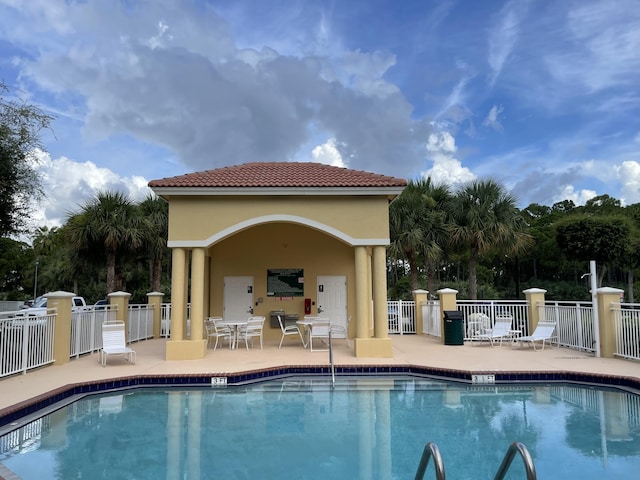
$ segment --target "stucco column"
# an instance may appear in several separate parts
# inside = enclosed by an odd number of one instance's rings
[[[354,352],[356,357],[365,358],[391,358],[393,353],[392,342],[388,335],[386,303],[386,252],[384,246],[374,246],[371,260],[365,247],[356,247],[355,252],[356,287],[357,323],[356,337],[354,343]],[[374,326],[374,333],[375,337],[371,338],[370,329],[371,322],[370,317],[372,300],[373,302]]]
[[[172,303],[171,338],[166,345],[166,360],[189,360],[205,358],[206,352],[206,341],[203,337],[204,307],[204,273],[205,251],[202,247],[193,249],[191,257],[191,277],[189,278],[189,262],[186,249],[174,248],[173,252],[172,275]],[[187,305],[190,278],[191,284],[191,325],[190,340],[186,339]]]
[[[75,294],[69,292],[58,291],[48,293],[43,296],[47,298],[47,310],[56,308],[56,315],[54,325],[54,336],[53,351],[54,365],[59,365],[68,363],[70,359],[71,337],[72,305],[72,299]]]
[[[527,315],[529,332],[532,333],[535,329],[540,321],[544,321],[544,307],[546,290],[537,288],[533,288],[522,291],[525,295],[527,303]]]
[[[440,316],[441,324],[440,328],[441,334],[441,343],[445,343],[444,328],[444,311],[453,311],[457,310],[457,295],[458,291],[453,289],[446,288],[436,291],[439,295],[440,301]]]
[[[109,299],[110,304],[115,306],[116,310],[116,320],[124,322],[125,326],[125,332],[127,343],[129,340],[128,316],[129,310],[129,301],[131,294],[126,292],[120,291],[116,291],[118,292],[113,292],[107,295]]]
[[[419,289],[412,292],[415,306],[415,326],[416,334],[419,335],[423,333],[424,329],[423,309],[422,306],[427,303],[428,299],[428,291]]]
[[[374,331],[375,338],[383,339],[388,337],[388,331],[387,310],[386,306],[387,298],[386,265],[386,247],[382,246],[374,246],[372,254],[372,273],[373,295]]]
[[[613,358],[616,349],[615,340],[615,315],[612,309],[612,304],[620,304],[620,294],[624,293],[624,290],[609,287],[597,288],[597,292],[598,315],[600,324],[599,332],[600,338],[595,340],[600,342],[600,351],[601,357],[608,358]]]
[[[174,248],[172,251],[172,261],[171,300],[171,328],[170,337],[171,341],[179,341],[184,339],[184,328],[187,299],[186,300],[185,280],[186,250],[182,248]]]
[[[153,334],[154,338],[160,338],[161,334],[161,325],[162,305],[162,301],[164,294],[160,292],[151,292],[147,294],[148,300],[148,304],[153,310]]]
[[[356,309],[356,345],[359,338],[367,338],[369,333],[368,317],[367,312],[368,312],[367,277],[367,264],[366,266],[367,257],[366,248],[362,246],[355,246],[355,273]]]

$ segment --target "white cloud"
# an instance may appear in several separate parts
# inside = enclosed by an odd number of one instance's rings
[[[622,184],[621,189],[621,196],[620,200],[623,205],[628,205],[640,202],[640,163],[635,161],[624,161],[623,163],[615,168],[619,179]]]
[[[583,189],[576,191],[573,185],[564,185],[560,190],[560,191],[553,199],[552,204],[566,200],[571,200],[577,205],[584,205],[588,200],[598,195],[594,190]]]
[[[501,106],[494,105],[490,110],[487,116],[483,122],[483,125],[491,128],[499,132],[502,132],[503,128],[498,118],[503,111],[505,109]]]
[[[490,84],[494,84],[501,72],[519,37],[520,31],[520,24],[525,13],[528,7],[527,2],[520,0],[512,0],[505,5],[498,15],[497,26],[490,32],[489,41],[488,63],[491,69]]]
[[[69,213],[78,211],[84,202],[94,197],[97,193],[105,191],[118,191],[124,193],[134,201],[140,201],[153,192],[147,187],[148,181],[141,176],[123,177],[106,168],[99,168],[92,161],[76,162],[64,156],[53,160],[47,152],[35,151],[36,160],[35,170],[41,175],[46,196],[35,208],[32,223],[34,227],[46,226],[51,227],[63,225]]]
[[[324,144],[316,146],[312,151],[312,156],[315,162],[317,162],[338,167],[346,167],[341,155],[336,145],[336,138],[331,138]]]
[[[454,137],[447,131],[430,134],[428,138],[426,146],[427,156],[434,164],[429,170],[422,172],[422,176],[427,177],[431,177],[435,184],[459,185],[475,179],[475,175],[467,168],[462,166],[461,162],[453,156],[457,149]]]

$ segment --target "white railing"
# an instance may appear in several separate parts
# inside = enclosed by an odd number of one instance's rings
[[[388,333],[394,334],[416,333],[415,322],[415,302],[398,300],[399,301],[387,301]]]
[[[478,322],[480,318],[487,323],[482,325],[482,329],[493,328],[496,318],[505,317],[512,317],[512,328],[519,331],[524,335],[529,334],[528,319],[528,305],[526,301],[514,300],[457,300],[457,309],[463,312],[465,339],[469,340],[473,338],[472,332],[477,331],[477,325],[473,324]]]
[[[116,317],[116,306],[110,305],[103,305],[105,306],[91,307],[85,310],[72,313],[71,326],[71,345],[70,358],[77,358],[83,354],[95,352],[102,348],[102,324],[106,321],[115,321]]]
[[[629,359],[640,360],[640,304],[625,304],[611,303],[611,309],[614,313],[615,333],[615,339],[616,349],[614,354],[619,357]]]
[[[172,309],[172,303],[163,303],[161,306],[161,334],[160,334],[162,338],[168,338],[170,337]],[[190,321],[191,307],[190,302],[187,306],[187,337],[191,336],[190,335]]]
[[[54,362],[53,353],[55,313],[35,316],[23,316],[19,312],[3,312],[4,319],[0,319],[0,377],[22,372],[49,364]]]
[[[540,321],[555,321],[556,325],[556,333],[559,345],[582,351],[595,352],[595,343],[593,313],[593,308],[591,302],[545,302],[544,305],[539,305],[540,311]]]
[[[421,333],[437,337],[442,337],[441,327],[440,308],[440,304],[439,300],[431,300],[422,303],[423,332]]]
[[[153,338],[153,306],[146,304],[141,304],[137,305],[129,305],[128,314],[128,341],[131,342]]]

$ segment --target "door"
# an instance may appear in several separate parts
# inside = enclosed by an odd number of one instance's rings
[[[347,328],[347,295],[346,276],[337,276],[330,275],[326,276],[317,276],[317,299],[318,315],[328,317],[333,324]]]
[[[248,318],[253,312],[253,276],[238,276],[236,277],[224,277],[224,284],[223,307],[225,320],[240,320]]]

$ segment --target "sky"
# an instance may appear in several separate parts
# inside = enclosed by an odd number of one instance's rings
[[[255,161],[314,161],[408,179],[430,176],[435,183],[449,185],[453,191],[470,180],[496,179],[515,196],[519,209],[533,203],[550,206],[566,199],[580,205],[592,197],[607,194],[628,206],[640,200],[640,0],[80,0],[0,0],[0,79],[11,88],[9,96],[34,104],[53,117],[52,131],[42,132],[43,150],[34,152],[34,166],[42,176],[47,198],[35,209],[34,226],[59,226],[99,191],[121,191],[137,201],[149,194],[149,180]]]

